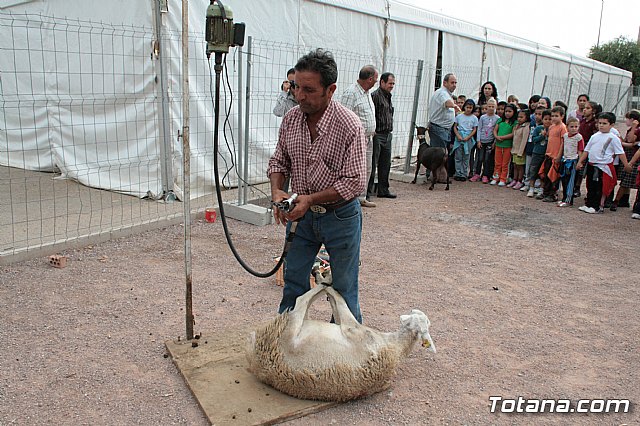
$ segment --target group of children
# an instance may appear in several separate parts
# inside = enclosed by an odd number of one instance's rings
[[[633,175],[633,180],[628,187],[638,186],[635,168],[640,159],[640,125],[640,112],[633,110],[627,114],[628,133],[623,146],[619,132],[613,127],[617,118],[613,113],[604,112],[596,102],[589,102],[587,94],[578,97],[578,109],[566,115],[566,106],[559,101],[552,107],[549,98],[535,96],[531,98],[528,105],[519,103],[514,99],[499,103],[491,97],[481,106],[477,106],[473,100],[458,97],[457,101],[463,111],[456,116],[452,131],[454,138],[451,155],[455,166],[454,180],[477,182],[523,191],[526,195],[547,202],[554,202],[560,207],[572,206],[576,197],[580,197],[581,181],[586,178],[587,196],[580,210],[587,213],[603,213],[608,201],[612,210],[616,210],[620,195],[613,201],[613,190],[617,183],[618,174]],[[633,217],[640,220],[640,201],[636,200]],[[562,194],[557,195],[562,183]]]

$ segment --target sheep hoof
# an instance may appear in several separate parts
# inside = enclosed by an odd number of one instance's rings
[[[428,188],[430,191],[434,189],[433,186],[431,186]]]
[[[416,183],[416,182],[415,178],[414,180],[409,183],[414,184]]]

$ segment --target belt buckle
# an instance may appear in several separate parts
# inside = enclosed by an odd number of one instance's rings
[[[327,209],[326,208],[319,205],[311,205],[310,208],[311,211],[315,213],[322,214],[326,213],[327,211]]]

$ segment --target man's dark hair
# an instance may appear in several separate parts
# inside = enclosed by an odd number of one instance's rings
[[[322,85],[325,89],[332,84],[336,83],[338,75],[337,65],[331,52],[320,48],[318,48],[301,57],[295,66],[295,72],[307,71],[319,73]]]
[[[294,68],[290,68],[287,72],[286,76],[287,74],[287,76],[291,74],[295,74],[295,70]]]
[[[590,101],[590,99],[588,95],[589,94],[581,94],[576,98],[579,99],[582,97],[585,97],[587,101]]]
[[[452,73],[448,73],[444,75],[443,82],[448,82],[450,77],[455,75]]]
[[[393,73],[389,72],[385,72],[380,76],[380,80],[386,83],[388,82],[389,77],[393,77],[395,80],[395,76]]]
[[[362,80],[366,80],[372,77],[376,74],[376,68],[372,65],[366,65],[360,70],[359,75],[359,79]]]
[[[597,115],[597,119],[603,119],[607,120],[610,124],[615,124],[616,120],[616,115],[610,112],[602,112]]]

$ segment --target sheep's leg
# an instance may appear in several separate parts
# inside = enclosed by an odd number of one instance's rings
[[[447,177],[446,182],[446,186],[445,190],[449,190],[450,179],[448,169],[445,169],[446,177]]]
[[[433,190],[436,182],[437,180],[437,170],[435,170],[431,172],[431,184],[429,188],[429,190]]]
[[[301,326],[304,319],[307,317],[307,313],[310,306],[321,293],[325,291],[326,286],[322,285],[317,285],[317,286],[308,291],[304,294],[298,297],[296,300],[295,308],[290,312],[290,320],[297,327]]]
[[[333,311],[334,321],[338,324],[342,326],[352,327],[360,325],[351,312],[349,308],[341,295],[332,287],[327,287],[326,291],[329,297],[329,301]]]

